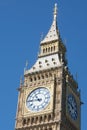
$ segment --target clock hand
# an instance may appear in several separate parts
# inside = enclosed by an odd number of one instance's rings
[[[72,109],[74,109],[74,104],[72,102],[71,107],[72,105]]]
[[[38,101],[38,99],[35,99],[31,100],[27,101],[27,102]]]
[[[39,102],[43,99],[42,98],[38,98],[38,96],[36,94],[35,96]]]
[[[38,97],[39,96],[35,95],[36,99],[38,99]]]
[[[74,109],[74,108],[73,104],[69,101],[68,102],[71,106],[72,109]]]
[[[39,99],[40,98],[36,99],[29,100],[26,102],[38,101],[40,102],[42,99],[41,98]]]
[[[41,97],[40,99],[38,98],[39,103],[41,101],[42,101]]]

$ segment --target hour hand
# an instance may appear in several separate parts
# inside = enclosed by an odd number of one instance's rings
[[[33,100],[28,100],[27,102],[37,101],[37,99],[31,99]]]
[[[38,99],[38,97],[39,96],[35,95],[35,98]]]
[[[42,101],[42,98],[39,98],[36,94],[35,96],[39,102]]]

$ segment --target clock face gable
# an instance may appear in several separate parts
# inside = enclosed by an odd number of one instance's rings
[[[67,85],[66,98],[66,115],[68,119],[72,124],[78,128],[80,128],[80,99],[79,98],[73,91],[70,87],[70,86]]]
[[[24,94],[23,105],[23,110],[22,112],[23,116],[31,116],[43,114],[49,113],[53,112],[53,108],[54,92],[54,84],[50,84],[50,85],[39,86],[35,87],[30,87],[29,89],[29,87],[24,90]]]

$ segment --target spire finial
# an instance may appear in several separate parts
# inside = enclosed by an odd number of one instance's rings
[[[24,69],[24,73],[28,68],[28,60],[26,60],[25,68]]]
[[[56,19],[57,15],[58,8],[57,7],[57,3],[55,3],[54,12],[54,19]]]
[[[23,84],[23,77],[21,75],[20,80],[20,88]]]
[[[42,41],[43,37],[43,33],[42,31],[40,41]]]

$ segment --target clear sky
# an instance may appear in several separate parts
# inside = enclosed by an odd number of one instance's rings
[[[41,34],[45,35],[48,31],[52,22],[53,16],[53,11],[54,3],[58,2],[58,27],[60,31],[61,36],[67,48],[67,53],[68,65],[72,74],[73,74],[76,79],[76,73],[78,73],[78,79],[79,89],[81,89],[82,102],[83,100],[84,104],[82,107],[82,120],[81,127],[82,125],[82,130],[86,130],[87,112],[87,0],[0,0],[0,130],[13,130],[15,125],[15,119],[17,102],[17,98],[18,94],[17,89],[19,87],[21,74],[23,77],[24,71],[24,69],[26,60],[30,61],[29,62],[29,68],[34,64],[37,58],[37,54],[39,47],[41,36]]]

